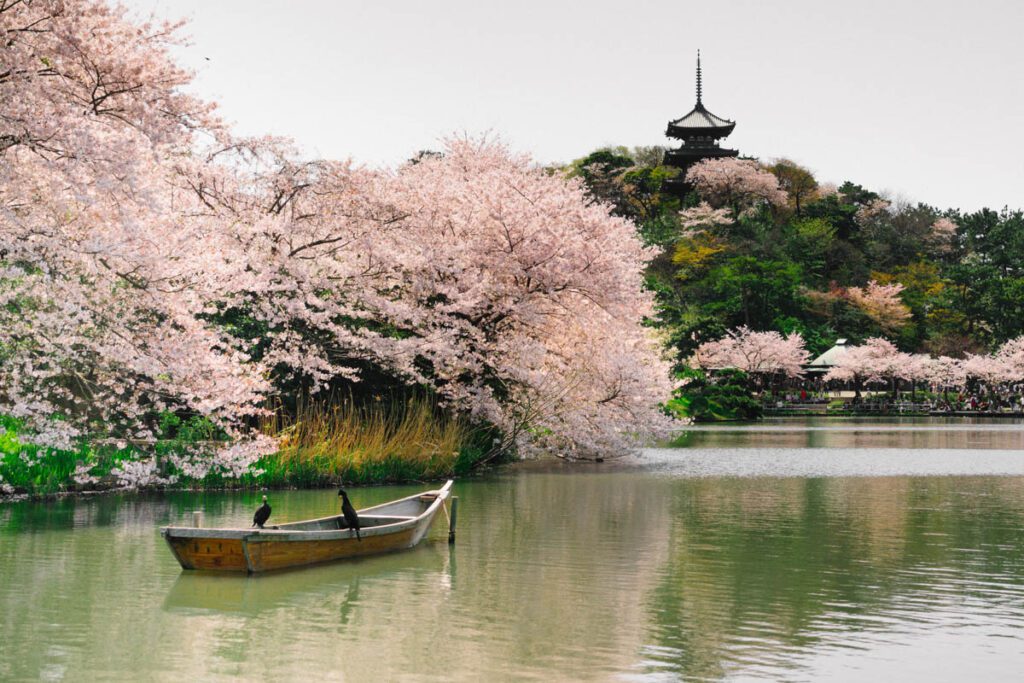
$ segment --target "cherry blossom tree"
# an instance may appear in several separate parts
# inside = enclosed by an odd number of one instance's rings
[[[929,381],[933,374],[933,358],[927,354],[922,354],[900,353],[895,360],[894,364],[893,375],[900,379],[913,382],[925,382]]]
[[[851,302],[878,325],[884,331],[890,332],[900,329],[909,321],[911,314],[909,307],[904,304],[899,295],[904,289],[903,284],[895,283],[887,285],[881,285],[872,279],[865,287],[849,287],[846,292]]]
[[[497,424],[525,450],[542,444],[572,456],[618,452],[665,424],[656,406],[671,390],[669,366],[659,350],[661,345],[640,323],[653,312],[651,296],[643,292],[641,273],[648,251],[638,242],[633,224],[609,214],[607,206],[590,202],[580,182],[550,175],[528,159],[488,140],[449,139],[443,153],[388,173],[329,163],[295,170],[285,164],[260,201],[250,202],[252,191],[235,198],[232,212],[247,219],[235,223],[238,243],[245,243],[247,276],[224,304],[245,309],[267,324],[264,362],[300,378],[315,390],[339,378],[360,381],[359,362],[369,362],[406,381],[431,386],[455,408]],[[289,197],[283,208],[274,199]]]
[[[918,383],[929,383],[933,375],[934,359],[927,354],[900,353],[895,361],[892,375],[894,395],[898,388],[898,380],[904,380],[911,383],[912,397],[916,397]]]
[[[860,207],[856,214],[856,218],[857,222],[864,226],[888,216],[892,203],[886,199],[876,197]]]
[[[935,387],[945,392],[949,390],[962,388],[966,382],[966,374],[963,360],[945,356],[941,356],[931,359],[929,366],[929,373],[927,380]]]
[[[1002,365],[1004,374],[1003,381],[1008,382],[1019,382],[1024,381],[1024,335],[1008,341],[1001,345],[994,354],[995,359]]]
[[[825,375],[825,379],[880,384],[902,380],[927,383],[936,389],[944,391],[961,389],[965,386],[968,375],[990,382],[998,382],[1005,374],[1004,366],[989,355],[969,356],[963,360],[944,356],[932,357],[927,354],[912,354],[901,352],[890,342],[881,338],[871,338],[862,345],[850,347],[846,354],[837,359],[837,365]]]
[[[863,345],[849,347],[846,353],[836,358],[835,366],[823,377],[827,381],[835,380],[846,381],[863,381],[869,383],[884,383],[899,375],[904,356],[892,343],[883,338],[876,337],[866,340]]]
[[[729,209],[714,209],[706,202],[702,202],[697,206],[688,208],[679,212],[680,223],[683,237],[692,237],[714,231],[717,227],[731,224],[733,220]]]
[[[1024,381],[1024,337],[1020,337],[1004,342],[993,354],[968,354],[963,363],[963,370],[966,376],[980,380],[991,385],[1019,382]]]
[[[998,384],[1007,380],[1008,370],[1002,359],[995,355],[989,354],[968,354],[963,361],[962,365],[965,376],[990,384]]]
[[[182,407],[210,417],[235,437],[244,437],[243,417],[254,412],[266,389],[261,369],[197,316],[216,289],[221,259],[217,235],[201,217],[203,207],[177,188],[177,164],[192,157],[202,140],[215,141],[224,134],[207,105],[181,92],[190,77],[166,55],[174,39],[175,25],[135,25],[125,19],[124,10],[87,0],[73,3],[41,0],[0,4],[0,32],[6,41],[0,61],[0,409],[25,421],[31,431],[25,436],[44,445],[66,447],[81,434],[106,434],[142,439],[150,435],[143,417],[165,408]],[[257,453],[273,446],[264,438]]]
[[[948,218],[939,218],[931,225],[931,239],[936,244],[937,248],[943,251],[948,251],[952,249],[952,245],[956,241],[958,228],[957,224]]]
[[[735,368],[753,375],[767,376],[774,375],[797,377],[802,376],[804,366],[810,361],[810,355],[799,332],[784,336],[776,331],[756,332],[744,326],[730,332],[721,339],[701,344],[696,350],[691,360],[692,365],[707,369]]]
[[[686,180],[695,187],[702,197],[718,208],[730,208],[735,216],[747,215],[764,205],[775,207],[783,207],[787,205],[788,197],[773,174],[761,168],[758,162],[727,157],[719,159],[705,159],[691,166],[686,175]]]

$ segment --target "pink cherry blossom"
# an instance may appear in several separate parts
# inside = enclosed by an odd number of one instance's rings
[[[876,337],[868,339],[863,345],[849,347],[846,353],[837,357],[835,364],[824,377],[825,380],[837,380],[848,381],[859,378],[869,383],[882,383],[900,375],[905,354],[900,353],[895,345],[883,338]]]
[[[172,484],[176,479],[172,477],[162,477],[159,473],[159,467],[154,457],[136,460],[124,460],[110,471],[117,479],[119,485],[128,488],[136,488],[148,486]]]
[[[237,240],[245,245],[248,284],[231,295],[271,325],[267,360],[321,387],[337,376],[359,381],[355,360],[369,361],[411,382],[432,386],[453,409],[468,411],[514,434],[524,452],[541,444],[569,455],[620,452],[664,424],[656,406],[671,389],[670,372],[659,341],[640,324],[654,310],[650,295],[643,292],[641,271],[650,254],[638,241],[633,224],[610,215],[606,206],[589,202],[581,183],[548,174],[531,160],[489,140],[451,139],[442,153],[387,173],[328,163],[270,183],[292,197],[286,209],[268,216],[263,203],[243,206],[250,194],[240,193],[236,215],[248,215],[247,223],[236,223]],[[356,318],[386,323],[402,334],[348,322]]]
[[[846,290],[847,295],[852,303],[866,315],[878,324],[883,331],[894,331],[904,326],[909,320],[911,316],[910,310],[898,296],[905,289],[902,284],[896,283],[881,285],[872,279],[865,288],[851,287]]]
[[[862,226],[867,224],[888,214],[891,206],[891,202],[883,198],[875,198],[865,205],[859,208],[856,214],[856,219]]]
[[[967,376],[973,377],[990,384],[1011,383],[1024,381],[1024,336],[1004,342],[993,354],[969,354],[964,361],[964,370]]]
[[[987,354],[968,354],[963,361],[963,370],[965,375],[991,384],[996,384],[1005,380],[1007,376],[1007,369],[1001,359],[996,356]]]
[[[819,198],[824,198],[832,196],[838,196],[839,194],[838,188],[835,183],[829,182],[819,183],[816,193]]]
[[[709,369],[735,368],[751,374],[771,375],[782,374],[791,377],[801,376],[810,357],[799,332],[784,336],[775,331],[755,332],[743,325],[717,341],[706,342],[698,347],[690,361],[694,366]]]
[[[228,139],[209,105],[181,92],[191,77],[168,57],[167,49],[176,42],[174,25],[135,25],[125,20],[124,10],[88,0],[71,3],[43,0],[0,5],[0,28],[6,40],[0,67],[0,322],[0,410],[27,421],[30,441],[66,449],[82,435],[111,433],[137,439],[149,436],[144,416],[171,406],[206,414],[230,431],[242,427],[245,416],[254,413],[268,388],[264,368],[233,348],[224,334],[196,317],[219,295],[226,253],[222,234],[181,174],[183,168],[195,163],[202,144],[221,144]]]
[[[952,248],[952,243],[956,241],[958,228],[957,224],[948,218],[940,218],[932,224],[931,237],[932,241],[937,245],[940,250],[947,251]]]
[[[966,373],[963,360],[944,356],[940,356],[931,359],[927,381],[940,389],[958,389],[964,386],[966,382]]]
[[[1024,335],[1006,342],[999,347],[994,355],[995,359],[1000,363],[1003,369],[1003,381],[1010,382],[1019,382],[1024,381]]]
[[[760,167],[756,161],[733,158],[704,159],[691,166],[686,175],[686,180],[694,186],[703,198],[718,208],[729,208],[737,215],[746,215],[761,205],[784,207],[787,203],[787,194],[780,187],[776,176]]]
[[[706,202],[701,202],[698,206],[685,209],[679,212],[680,222],[682,229],[682,237],[693,237],[704,232],[713,232],[717,227],[732,224],[733,220],[729,209],[714,209]]]

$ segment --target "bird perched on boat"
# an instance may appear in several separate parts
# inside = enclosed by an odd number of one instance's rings
[[[254,515],[252,526],[262,529],[269,518],[271,514],[271,507],[268,503],[268,499],[265,494],[262,498],[263,503],[257,510]]]
[[[340,489],[338,494],[342,499],[342,514],[345,520],[347,527],[355,530],[357,540],[361,541],[360,528],[360,520],[344,489]]]

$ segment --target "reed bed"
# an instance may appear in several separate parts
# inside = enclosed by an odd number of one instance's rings
[[[468,470],[483,452],[473,445],[480,440],[477,432],[463,417],[446,414],[429,397],[413,397],[403,400],[375,400],[362,404],[354,403],[351,399],[303,403],[292,416],[278,411],[263,424],[264,432],[281,439],[281,449],[275,454],[263,459],[259,465],[264,472],[257,477],[260,484],[268,486],[282,485],[313,486],[344,481],[359,484],[431,479]]]

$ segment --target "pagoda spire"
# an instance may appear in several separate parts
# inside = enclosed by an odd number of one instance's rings
[[[697,53],[696,85],[697,102],[698,106],[702,104],[702,78],[700,56],[700,51],[698,48]]]

